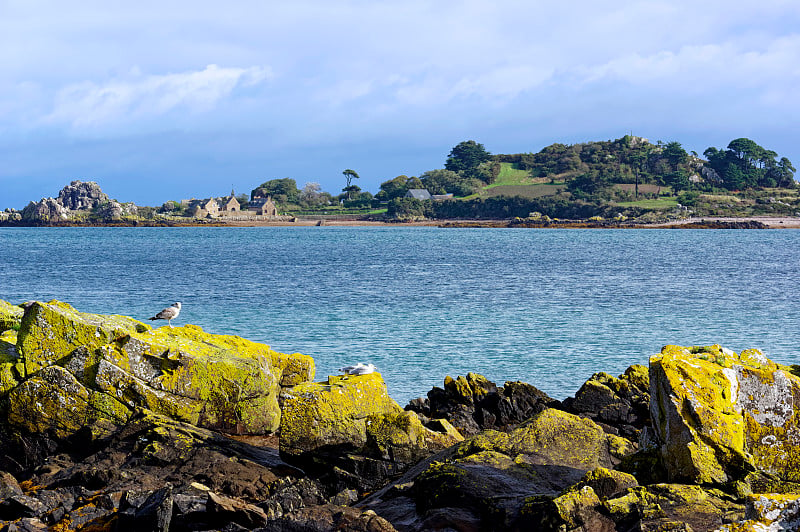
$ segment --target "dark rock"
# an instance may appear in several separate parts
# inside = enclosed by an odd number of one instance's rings
[[[350,506],[358,500],[358,494],[355,490],[347,489],[341,491],[331,498],[329,502],[334,505],[341,506]]]
[[[425,425],[435,431],[435,419],[445,419],[466,436],[473,435],[485,429],[509,430],[548,407],[558,406],[559,402],[551,398],[530,384],[519,382],[506,382],[503,387],[499,387],[481,375],[469,372],[466,377],[460,375],[455,379],[446,376],[443,388],[435,387],[427,393],[427,399],[419,398],[412,400],[405,408],[429,419]]]
[[[335,531],[372,532],[396,532],[395,527],[388,521],[370,510],[364,511],[349,507],[344,507],[328,504],[305,508],[271,521],[262,529],[266,532],[322,532]]]
[[[118,514],[117,526],[118,530],[135,530],[145,532],[168,532],[172,518],[173,504],[172,486],[167,486],[153,492],[139,507],[127,510]]]
[[[645,366],[635,365],[628,368],[624,374],[616,378],[606,373],[596,373],[579,389],[574,398],[568,398],[563,403],[563,409],[591,419],[604,426],[607,432],[620,435],[632,441],[637,441],[640,431],[650,423],[649,406],[649,381],[648,370]]]
[[[22,495],[22,491],[13,475],[4,471],[0,471],[0,500],[16,495]]]
[[[207,511],[210,523],[227,523],[232,522],[249,529],[264,526],[268,520],[267,516],[262,509],[254,505],[235,499],[216,494],[212,492],[208,492],[208,497],[206,503]]]
[[[0,502],[0,519],[6,520],[10,520],[27,517],[40,517],[46,513],[48,509],[43,503],[36,498],[22,494],[14,495]]]
[[[3,532],[46,532],[48,529],[47,525],[37,518],[23,518],[8,524],[0,529]]]

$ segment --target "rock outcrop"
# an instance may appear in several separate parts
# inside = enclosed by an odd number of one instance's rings
[[[102,204],[110,202],[108,196],[104,193],[96,182],[91,181],[87,182],[83,182],[79,180],[75,180],[60,190],[57,200],[60,205],[69,210],[89,210]]]
[[[443,419],[448,421],[466,436],[474,435],[485,429],[509,430],[548,407],[556,406],[560,403],[530,384],[519,382],[507,382],[501,388],[481,375],[469,372],[466,377],[460,376],[454,379],[448,375],[445,379],[443,388],[435,387],[427,394],[427,398],[414,399],[406,406],[406,410],[417,412],[425,421]]]
[[[268,346],[232,336],[211,335],[194,326],[155,329],[129,317],[80,313],[66,303],[34,303],[28,306],[21,321],[16,346],[20,359],[12,362],[24,382],[9,392],[11,422],[32,432],[52,431],[61,439],[85,426],[102,435],[104,426],[123,424],[135,409],[144,408],[195,425],[233,433],[260,434],[274,432],[280,424],[279,396],[282,388],[313,379],[314,366],[312,358],[298,354],[288,355],[273,351]],[[64,404],[70,405],[70,415],[63,415]]]
[[[721,347],[666,347],[650,360],[649,374],[636,365],[617,378],[598,372],[562,405],[525,383],[507,383],[501,388],[476,374],[445,380],[445,386],[411,405],[422,413],[402,409],[389,397],[382,375],[340,376],[313,383],[314,363],[309,356],[279,353],[241,337],[210,334],[195,326],[155,329],[129,317],[80,313],[63,302],[0,303],[0,530],[362,530],[366,531],[481,530],[527,530],[570,532],[796,530],[800,521],[800,464],[798,460],[800,383],[796,368],[776,365],[755,349],[737,354]],[[649,415],[641,409],[649,397]],[[638,449],[630,438],[640,436]]]
[[[427,429],[414,412],[405,412],[388,394],[384,381],[378,372],[360,376],[330,376],[326,382],[308,382],[299,384],[283,392],[280,447],[282,455],[288,460],[329,479],[342,489],[353,488],[365,491],[377,489],[418,461],[463,439],[459,433],[445,421],[439,424],[439,432]]]
[[[138,213],[138,207],[132,203],[122,203],[112,200],[98,205],[96,211],[97,216],[104,221],[115,221],[120,220],[126,217],[136,216]]]
[[[650,360],[651,410],[657,445],[670,480],[698,484],[713,484],[722,485],[745,480],[750,473],[756,472],[774,477],[781,481],[800,484],[800,408],[800,378],[766,358],[760,351],[752,349],[738,354],[716,345],[691,348],[668,346]]]
[[[563,409],[590,418],[599,424],[608,432],[620,435],[633,441],[637,441],[641,430],[650,424],[649,405],[649,376],[647,367],[639,365],[632,365],[624,373],[616,378],[604,372],[597,373],[584,383],[573,398],[568,398],[563,401]]]
[[[21,213],[21,221],[35,223],[49,223],[65,221],[69,218],[68,209],[52,198],[43,198],[38,202],[31,202],[25,207]]]

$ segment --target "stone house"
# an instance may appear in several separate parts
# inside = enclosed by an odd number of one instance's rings
[[[189,214],[196,218],[204,218],[208,217],[215,218],[219,216],[220,209],[216,199],[214,198],[206,198],[208,199],[196,200],[189,200],[188,205]]]
[[[253,199],[249,202],[248,211],[254,212],[258,215],[263,216],[277,216],[277,209],[273,201],[270,196],[265,197],[258,197]]]
[[[186,202],[189,213],[196,218],[204,218],[208,217],[212,218],[223,217],[227,215],[232,215],[241,212],[241,207],[232,190],[230,197],[216,198],[208,198],[199,200],[193,199]]]

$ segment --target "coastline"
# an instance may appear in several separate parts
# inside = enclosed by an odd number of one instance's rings
[[[398,222],[356,219],[328,219],[324,217],[299,219],[295,221],[241,220],[227,221],[223,219],[182,221],[121,221],[106,223],[90,223],[72,222],[41,224],[29,224],[18,222],[0,222],[0,228],[5,227],[310,227],[314,226],[337,227],[389,227],[393,226],[414,227],[477,228],[548,228],[571,229],[604,228],[637,229],[665,228],[706,229],[748,229],[755,228],[778,229],[800,229],[800,217],[784,217],[754,216],[752,217],[691,217],[687,219],[648,224],[624,222],[581,220],[554,220],[547,222],[533,222],[503,219],[491,220],[477,220],[455,219],[403,221]]]

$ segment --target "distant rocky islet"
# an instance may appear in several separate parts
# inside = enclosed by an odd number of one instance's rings
[[[621,376],[595,373],[572,398],[558,402],[527,383],[507,382],[501,387],[474,373],[450,379],[403,409],[389,397],[380,373],[314,380],[314,360],[301,354],[283,354],[239,337],[210,334],[194,326],[153,328],[132,318],[81,313],[63,302],[0,303],[0,392],[2,403],[0,471],[0,518],[6,530],[358,530],[722,530],[793,530],[800,518],[800,463],[795,442],[800,429],[798,368],[776,365],[754,349],[737,354],[720,346],[694,347],[667,346],[645,366],[633,365]]]

